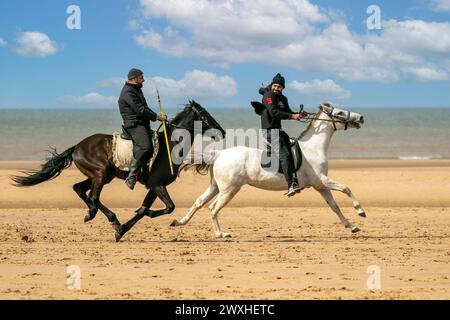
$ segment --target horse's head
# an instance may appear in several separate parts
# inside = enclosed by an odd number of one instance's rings
[[[346,130],[349,128],[354,128],[359,129],[364,122],[364,117],[360,114],[354,112],[350,112],[342,109],[337,108],[328,103],[320,103],[319,110],[323,113],[329,118],[330,118],[332,123],[335,130]]]
[[[178,113],[175,117],[171,122],[171,125],[177,128],[180,128],[192,131],[194,130],[194,125],[195,121],[202,121],[202,133],[210,129],[214,129],[220,131],[223,137],[225,135],[225,131],[219,124],[201,105],[196,102],[192,100],[187,104],[182,112]]]

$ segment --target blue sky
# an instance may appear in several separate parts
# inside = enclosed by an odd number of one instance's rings
[[[151,107],[155,106],[154,88],[159,87],[165,105],[172,108],[193,98],[208,107],[246,108],[251,100],[260,100],[257,91],[261,83],[267,84],[278,71],[286,77],[286,93],[294,110],[300,102],[311,107],[325,100],[349,107],[450,107],[450,0],[368,1],[258,0],[254,1],[206,0],[120,0],[112,1],[90,0],[56,1],[52,0],[30,1],[0,1],[0,108],[117,108],[116,101],[128,70],[133,66],[143,69],[147,78],[145,92]],[[81,30],[70,30],[66,27],[67,7],[73,4],[79,6],[81,13]],[[380,30],[368,30],[366,22],[369,16],[365,10],[374,3],[380,8],[382,25]]]

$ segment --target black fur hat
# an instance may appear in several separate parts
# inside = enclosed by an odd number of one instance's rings
[[[276,83],[274,84],[278,84],[281,85],[284,89],[285,87],[285,79],[280,73],[276,73],[278,74],[273,78],[272,83],[272,84]]]

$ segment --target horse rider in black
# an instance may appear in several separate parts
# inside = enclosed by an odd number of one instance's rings
[[[271,84],[265,88],[261,88],[259,93],[263,95],[262,102],[265,108],[261,116],[261,124],[265,138],[269,148],[278,155],[281,167],[288,186],[288,197],[292,196],[296,193],[300,192],[298,181],[294,166],[293,159],[290,149],[290,138],[281,128],[281,120],[301,120],[302,114],[295,113],[289,108],[288,99],[281,93],[285,87],[285,79],[278,73],[273,79]],[[278,138],[272,136],[274,130],[278,131]]]
[[[141,70],[133,68],[128,72],[128,80],[125,84],[122,90],[118,101],[120,112],[124,122],[123,127],[128,134],[132,137],[133,145],[133,159],[130,166],[130,171],[128,176],[125,181],[126,184],[132,191],[139,177],[139,172],[141,168],[143,169],[142,176],[148,175],[148,168],[147,163],[151,157],[154,150],[151,136],[150,121],[167,121],[166,115],[159,115],[152,111],[148,106],[142,91],[143,82],[145,81],[143,73]]]

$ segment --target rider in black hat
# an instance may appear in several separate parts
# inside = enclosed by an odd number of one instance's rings
[[[263,95],[262,103],[266,107],[261,116],[261,123],[264,135],[273,153],[278,153],[280,164],[288,186],[288,196],[292,196],[296,193],[300,192],[298,181],[294,168],[293,160],[290,149],[289,137],[281,128],[281,120],[300,120],[303,115],[294,112],[290,109],[287,98],[281,93],[285,87],[285,79],[278,73],[273,79],[271,84],[265,88],[261,88],[259,93]],[[275,129],[278,131],[278,139],[271,136]]]
[[[124,122],[123,126],[126,131],[131,135],[133,143],[133,159],[130,166],[130,171],[128,176],[125,181],[127,186],[133,190],[138,178],[140,169],[148,170],[147,164],[153,153],[153,145],[151,137],[150,121],[166,121],[166,115],[161,116],[152,111],[148,106],[142,91],[142,87],[145,80],[142,70],[132,68],[128,74],[128,80],[125,84],[122,90],[118,101],[120,112]],[[149,172],[143,172],[144,175]]]

